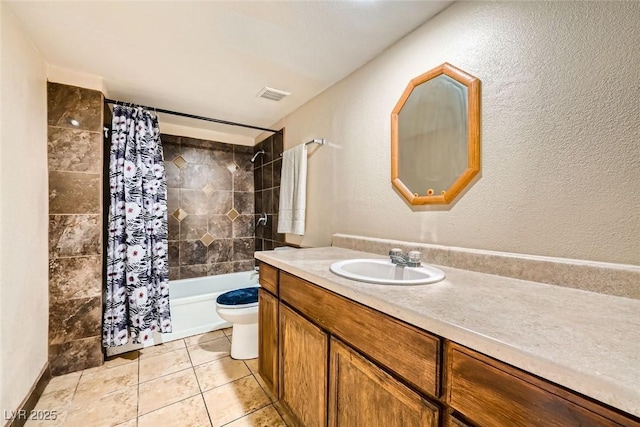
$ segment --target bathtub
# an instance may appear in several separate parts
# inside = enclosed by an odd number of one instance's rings
[[[173,332],[165,334],[154,333],[152,341],[144,345],[129,343],[125,345],[116,347],[110,347],[106,349],[107,357],[118,354],[211,331],[231,326],[232,325],[219,317],[216,310],[216,300],[219,295],[230,290],[245,287],[258,286],[258,275],[257,271],[242,272],[188,279],[169,281],[171,315]]]

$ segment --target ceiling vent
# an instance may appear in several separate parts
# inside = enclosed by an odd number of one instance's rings
[[[257,96],[263,98],[268,99],[274,101],[280,101],[291,93],[284,91],[275,89],[268,87],[264,87],[258,94]]]

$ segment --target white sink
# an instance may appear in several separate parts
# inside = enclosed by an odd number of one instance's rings
[[[390,260],[380,259],[351,259],[333,263],[330,267],[330,271],[340,276],[353,280],[363,282],[390,285],[412,285],[431,284],[442,280],[446,277],[444,272],[436,268],[424,265],[420,267],[405,267],[392,264]]]

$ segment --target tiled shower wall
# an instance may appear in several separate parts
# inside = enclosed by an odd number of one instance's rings
[[[279,203],[281,169],[282,165],[283,141],[283,132],[272,135],[254,146],[253,152],[256,153],[261,150],[265,151],[265,155],[258,155],[254,164],[255,210],[257,220],[262,213],[267,213],[268,220],[266,226],[256,226],[255,251],[270,250],[280,246],[286,246],[284,234],[277,233],[277,226]]]
[[[102,236],[101,198],[103,126],[102,117],[103,100],[101,92],[55,83],[48,83],[48,148],[49,194],[49,360],[52,375],[59,375],[101,365],[103,361],[101,342],[102,280],[101,240]],[[71,120],[76,120],[79,125],[73,126]]]
[[[169,279],[173,280],[251,270],[254,265],[254,194],[253,165],[250,161],[254,147],[250,147],[162,134],[168,192]]]

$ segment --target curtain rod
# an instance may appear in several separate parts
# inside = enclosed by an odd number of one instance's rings
[[[125,105],[127,104],[145,108],[151,110],[155,112],[169,114],[193,119],[206,121],[229,125],[242,127],[259,130],[277,133],[281,133],[281,130],[275,130],[256,126],[239,123],[223,120],[194,115],[186,113],[177,112],[169,110],[153,107],[151,107],[133,103],[115,100],[105,98],[105,102],[109,104],[121,104]]]

